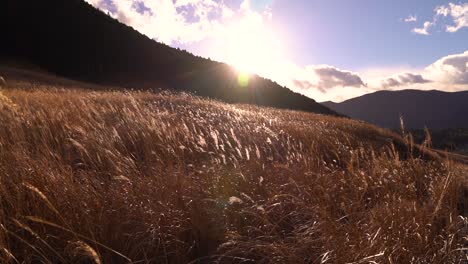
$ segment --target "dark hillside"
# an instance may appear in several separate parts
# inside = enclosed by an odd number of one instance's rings
[[[31,1],[1,0],[0,5],[0,23],[2,27],[0,46],[0,58],[19,59],[28,61],[52,73],[73,79],[94,83],[146,89],[161,88],[186,91],[228,102],[247,103],[329,114],[335,113],[311,99],[296,93],[269,80],[256,76],[252,77],[247,87],[238,87],[236,73],[227,65],[195,56],[185,51],[179,50],[154,41],[96,9],[82,0],[51,0]]]
[[[460,128],[468,128],[468,91],[454,92],[446,92],[435,90],[430,91],[410,90],[403,90],[399,91],[381,91],[350,99],[340,103],[328,102],[322,104],[337,112],[348,116],[352,118],[359,119],[382,127],[395,129],[400,127],[400,115],[403,117],[406,128],[411,129],[422,129],[427,126],[430,130],[438,130]]]

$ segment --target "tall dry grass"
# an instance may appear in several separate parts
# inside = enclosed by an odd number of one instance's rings
[[[31,90],[5,89],[0,94],[0,256],[3,263],[150,263],[464,263],[467,259],[468,235],[467,168],[413,144],[408,139],[360,122],[306,113],[239,105],[230,105],[186,95],[158,94],[139,92],[96,92],[35,87]]]

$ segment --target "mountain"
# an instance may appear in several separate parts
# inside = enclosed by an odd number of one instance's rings
[[[237,75],[230,66],[193,55],[185,51],[173,48],[153,40],[96,9],[82,0],[49,0],[33,1],[1,0],[0,5],[0,24],[2,25],[0,47],[0,59],[26,61],[54,74],[76,80],[107,85],[117,85],[121,87],[143,89],[170,89],[176,91],[184,91],[207,97],[219,99],[231,103],[246,103],[327,114],[337,114],[309,98],[256,75],[251,76],[247,87],[241,87],[238,83]]]
[[[399,91],[381,91],[365,95],[345,101],[341,103],[327,102],[322,103],[322,104],[339,113],[383,127],[390,128],[400,128],[400,115],[403,116],[405,127],[409,129],[420,129],[426,126],[430,129],[436,130],[452,128],[468,128],[468,91],[456,92],[446,92],[434,90],[429,91],[411,90],[403,90]]]

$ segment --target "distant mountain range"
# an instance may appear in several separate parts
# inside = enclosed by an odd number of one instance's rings
[[[100,84],[139,89],[154,89],[158,88],[189,92],[199,95],[218,99],[232,103],[245,103],[335,115],[336,113],[307,97],[294,92],[271,81],[255,75],[250,78],[247,87],[241,87],[238,83],[237,73],[228,65],[192,55],[185,51],[173,48],[161,43],[154,41],[96,9],[82,0],[45,0],[35,1],[13,0],[1,0],[0,5],[0,23],[2,27],[0,33],[0,64],[2,59],[26,61],[54,74],[76,80]]]
[[[405,127],[409,129],[420,129],[426,127],[433,130],[456,128],[468,128],[468,91],[456,92],[446,92],[434,90],[429,91],[411,90],[402,90],[400,91],[381,91],[365,95],[348,100],[341,103],[327,102],[322,103],[322,104],[339,113],[383,127],[392,129],[400,127],[400,115],[403,116]]]

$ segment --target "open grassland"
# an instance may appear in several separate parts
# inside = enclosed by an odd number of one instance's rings
[[[409,139],[361,122],[307,113],[239,105],[230,105],[186,95],[156,94],[141,92],[94,92],[75,89],[64,90],[48,87],[2,89],[0,96],[0,254],[3,263],[31,262],[62,263],[189,263],[466,263],[468,245],[467,168],[421,147],[413,146]]]

